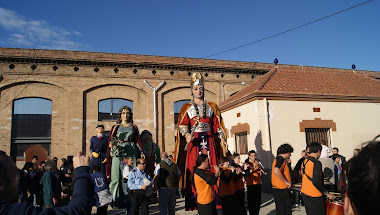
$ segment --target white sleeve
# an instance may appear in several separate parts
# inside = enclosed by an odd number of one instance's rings
[[[123,169],[123,178],[129,179],[128,178],[128,176],[130,171],[129,170],[129,166],[127,165],[125,165]]]
[[[154,171],[154,175],[159,175],[160,164],[157,164]]]

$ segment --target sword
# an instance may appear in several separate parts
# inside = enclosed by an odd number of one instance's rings
[[[194,132],[198,126],[199,122],[199,119],[197,119],[193,127],[192,128],[190,135],[190,137],[193,137],[194,136]],[[190,143],[186,143],[185,148],[184,146],[184,151],[187,151],[188,145]]]

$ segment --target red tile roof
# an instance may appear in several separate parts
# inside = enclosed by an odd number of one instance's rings
[[[349,71],[333,71],[326,68],[326,71],[294,69],[283,69],[280,67],[269,72],[247,86],[237,93],[230,97],[219,105],[221,110],[225,110],[237,106],[244,104],[257,98],[271,98],[284,99],[284,98],[300,100],[314,99],[321,100],[359,100],[365,102],[369,102],[373,101],[380,102],[380,81],[358,72]]]

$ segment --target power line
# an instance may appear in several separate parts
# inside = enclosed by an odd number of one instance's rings
[[[9,103],[8,103],[0,109],[0,111],[1,111],[11,104],[24,90],[28,87],[30,83],[27,83],[23,89],[12,99],[11,99]],[[37,56],[35,49],[31,50],[28,54],[29,56],[29,53],[32,57],[36,58]],[[32,72],[29,72],[27,77],[25,78],[23,82],[24,82],[30,77],[31,73]],[[4,93],[2,96],[11,88],[10,86]],[[30,54],[31,51],[34,51],[34,54]],[[15,82],[11,85],[15,84],[18,79],[18,77]]]
[[[25,87],[13,98],[10,102],[0,109],[0,111],[4,109],[12,103],[28,86],[29,84],[28,82]]]
[[[15,81],[11,84],[9,85],[12,86],[17,83],[19,78],[20,78],[21,74],[19,74]],[[10,87],[4,91],[1,95],[2,98],[11,88],[12,87]],[[35,54],[33,55],[36,55],[34,48],[32,51],[31,49],[28,53],[27,56],[32,55],[31,52],[34,51]],[[25,58],[23,63],[26,63],[26,58]],[[0,110],[2,110],[1,108]]]
[[[208,58],[212,56],[213,56],[228,52],[247,46],[263,41],[280,35],[293,31],[298,29],[315,23],[331,17],[350,10],[373,1],[374,0],[370,0],[365,2],[364,2],[348,8],[340,11],[321,18],[307,23],[293,28],[287,30],[270,36],[254,41],[243,45],[238,46],[234,48],[229,49],[213,54],[203,57],[200,59]]]

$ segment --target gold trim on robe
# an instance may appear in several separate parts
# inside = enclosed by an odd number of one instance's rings
[[[177,126],[176,137],[176,142],[174,156],[174,161],[177,165],[181,171],[181,175],[179,185],[180,188],[184,189],[186,184],[186,160],[187,152],[183,149],[186,145],[186,140],[184,136],[180,134],[179,128]],[[224,126],[224,122],[218,107],[215,102],[208,102],[208,106],[212,109],[219,122],[220,128],[226,138],[226,130]],[[219,137],[220,133],[214,133],[214,137],[216,149],[216,153],[220,156],[218,157],[226,156],[227,149],[222,144],[221,146],[221,141]],[[183,120],[188,110],[192,105],[191,103],[185,103],[182,107],[178,119],[178,126]]]

